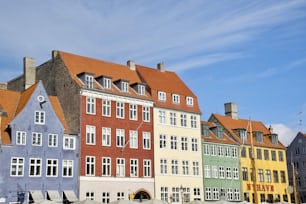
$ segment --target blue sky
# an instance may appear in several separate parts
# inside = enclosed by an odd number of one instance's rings
[[[192,0],[188,1],[180,0],[92,0],[88,1],[68,0],[31,0],[25,1],[5,0],[0,2],[0,82],[5,82],[20,75],[23,71],[22,62],[23,57],[35,57],[37,66],[51,58],[51,50],[60,50],[121,64],[126,64],[126,60],[133,59],[138,64],[154,67],[160,62],[164,62],[167,70],[174,71],[178,74],[198,97],[202,112],[202,119],[207,120],[211,113],[224,114],[224,102],[235,102],[238,106],[238,114],[240,118],[256,120],[272,126],[284,144],[288,145],[299,130],[306,132],[306,1],[233,0]]]

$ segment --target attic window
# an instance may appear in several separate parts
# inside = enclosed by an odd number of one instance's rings
[[[206,124],[202,124],[201,127],[201,134],[205,137],[209,137],[209,126]]]
[[[263,133],[259,131],[256,131],[255,133],[255,137],[257,142],[263,143]]]
[[[246,141],[247,141],[247,133],[246,129],[238,129],[238,134],[241,140]]]
[[[219,139],[223,139],[224,138],[223,131],[223,127],[221,126],[217,126],[217,136]]]
[[[166,93],[162,91],[158,91],[158,100],[161,101],[166,101]]]
[[[139,83],[138,88],[138,94],[141,95],[145,95],[145,86],[144,85],[140,85]]]
[[[193,106],[193,97],[188,96],[187,98],[186,96],[186,104],[189,106]]]
[[[180,102],[180,96],[177,94],[172,94],[172,102],[175,104],[179,104]]]
[[[85,75],[85,84],[87,88],[93,88],[93,76],[89,75]]]
[[[122,81],[121,84],[121,91],[124,92],[128,92],[128,82],[126,82]]]
[[[103,88],[107,89],[111,89],[111,79],[109,78],[104,77],[103,80]]]
[[[278,144],[278,135],[276,134],[271,134],[270,138],[271,136],[271,142],[274,144]]]

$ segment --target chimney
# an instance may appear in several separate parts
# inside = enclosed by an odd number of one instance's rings
[[[157,64],[157,69],[161,71],[159,72],[165,72],[165,66],[163,62]]]
[[[238,114],[237,105],[235,103],[229,102],[230,103],[226,103],[224,104],[225,110],[225,116],[229,116],[233,119],[238,119]]]
[[[136,69],[136,65],[134,61],[132,60],[128,60],[127,63],[127,65],[130,69],[131,70],[135,71]]]
[[[53,60],[57,57],[58,53],[58,51],[57,50],[53,50],[52,53],[52,58]]]
[[[33,58],[28,57],[24,57],[23,61],[24,65],[24,72],[25,82],[25,86],[24,88],[26,89],[33,85],[35,83],[36,79],[36,74],[35,59]]]

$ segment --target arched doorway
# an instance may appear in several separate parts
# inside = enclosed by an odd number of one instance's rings
[[[141,190],[137,192],[134,197],[134,200],[141,202],[146,200],[150,200],[151,198],[151,197],[148,192],[144,191],[145,190]]]

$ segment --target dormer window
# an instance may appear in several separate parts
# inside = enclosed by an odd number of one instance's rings
[[[166,101],[166,93],[162,91],[158,91],[158,100],[161,101]]]
[[[223,136],[224,132],[223,131],[223,127],[221,126],[217,126],[217,136],[219,139],[223,139],[224,138],[224,134]]]
[[[246,129],[238,129],[238,134],[241,140],[246,141],[247,141],[247,133]]]
[[[209,128],[208,124],[202,124],[201,127],[201,134],[205,137],[209,137]]]
[[[87,88],[93,88],[93,76],[89,75],[86,74],[85,77],[85,84]]]
[[[128,86],[129,86],[128,82],[122,81],[121,82],[121,91],[124,92],[128,92]]]
[[[103,88],[107,89],[111,89],[111,83],[112,83],[110,78],[108,78],[104,77],[103,80]]]
[[[255,137],[257,142],[263,143],[263,133],[259,131],[256,131],[255,133]]]
[[[278,144],[278,135],[276,134],[271,134],[270,138],[271,136],[271,142],[274,144]]]
[[[193,97],[188,97],[190,96],[186,97],[186,105],[191,106],[193,106]]]
[[[175,104],[179,104],[180,102],[180,96],[177,94],[172,94],[172,102]]]
[[[138,94],[141,95],[145,95],[145,86],[143,85],[138,84]]]

